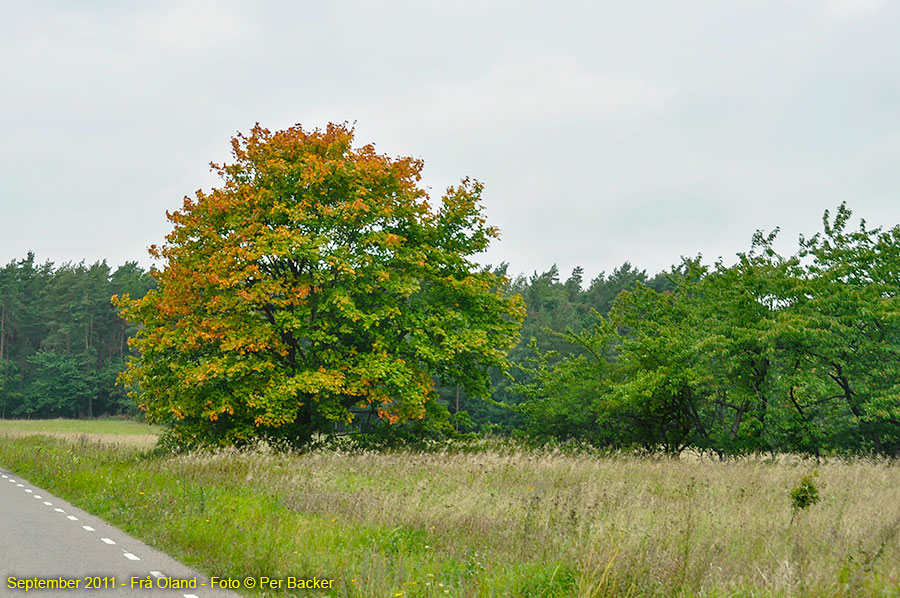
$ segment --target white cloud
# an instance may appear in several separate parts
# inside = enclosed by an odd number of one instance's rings
[[[0,241],[0,263],[33,249],[51,259],[144,259],[144,248],[166,234],[165,210],[179,207],[183,195],[214,182],[205,165],[228,157],[228,137],[258,121],[272,130],[299,122],[310,128],[331,121],[356,121],[358,142],[375,142],[381,152],[424,157],[427,181],[436,191],[468,174],[485,182],[488,217],[504,234],[489,259],[510,261],[513,272],[581,264],[590,276],[628,259],[650,270],[667,266],[681,254],[730,255],[745,248],[754,229],[779,226],[800,232],[816,226],[823,210],[845,199],[874,225],[900,221],[896,203],[900,88],[893,71],[900,53],[900,8],[888,2],[852,1],[644,3],[561,2],[551,7],[530,2],[426,3],[396,0],[325,3],[173,1],[124,3],[9,3],[0,30],[4,93],[0,97],[5,142],[0,148],[0,209],[6,231]]]
[[[884,4],[884,0],[830,0],[825,4],[826,10],[826,15],[831,19],[838,20],[851,19],[867,15],[877,11]]]
[[[385,112],[393,110],[431,124],[431,132],[438,134],[450,131],[504,128],[514,124],[523,125],[536,121],[552,123],[562,121],[615,119],[619,114],[658,108],[669,95],[664,89],[636,77],[631,79],[599,76],[584,71],[571,62],[549,62],[503,65],[482,76],[455,84],[445,83],[399,99],[396,105],[382,107]]]
[[[134,28],[139,36],[154,49],[181,52],[212,48],[223,48],[244,36],[251,34],[248,25],[253,23],[252,12],[253,3],[227,2],[208,0],[185,0],[162,5],[163,10],[146,10],[141,13]]]

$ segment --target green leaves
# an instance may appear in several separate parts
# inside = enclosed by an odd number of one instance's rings
[[[127,338],[134,330],[118,317],[109,299],[115,293],[129,293],[139,297],[154,285],[151,276],[132,262],[113,270],[104,262],[54,265],[49,262],[36,265],[33,254],[0,267],[0,417],[86,417],[134,411],[122,388],[115,385],[117,373],[124,365]]]
[[[561,335],[584,353],[594,345],[610,345],[601,359],[568,358],[539,372],[540,385],[530,389],[532,404],[521,409],[537,423],[564,412],[568,428],[602,443],[676,452],[687,446],[727,453],[754,451],[790,451],[807,453],[871,451],[894,455],[900,453],[900,386],[897,376],[900,359],[900,226],[887,231],[868,229],[863,221],[856,230],[849,230],[850,211],[843,204],[832,219],[826,211],[823,233],[800,239],[800,251],[786,259],[773,250],[775,234],[756,233],[751,248],[732,265],[703,266],[698,260],[687,260],[670,274],[674,289],[662,293],[641,285],[619,295],[609,316],[589,335]],[[583,424],[588,418],[609,429],[601,432]]]
[[[792,513],[792,521],[800,511],[804,510],[818,503],[820,498],[819,494],[819,490],[813,479],[818,476],[818,472],[814,471],[813,473],[802,477],[800,483],[790,491],[789,495],[791,503]]]
[[[184,209],[169,216],[175,226],[159,252],[168,262],[159,276],[159,291],[140,301],[122,301],[125,315],[143,326],[135,343],[142,356],[132,361],[124,379],[132,384],[151,421],[170,422],[184,438],[199,442],[242,443],[254,436],[271,436],[301,445],[315,431],[328,431],[332,422],[351,421],[355,407],[370,406],[386,421],[397,422],[423,417],[434,394],[432,378],[463,386],[470,395],[487,394],[487,367],[505,367],[505,353],[514,345],[523,313],[520,297],[503,293],[507,280],[477,267],[469,257],[484,249],[497,232],[485,224],[480,205],[481,184],[467,180],[448,191],[435,212],[418,184],[422,162],[408,158],[392,159],[375,153],[373,146],[352,148],[353,132],[342,125],[329,125],[325,131],[305,131],[299,126],[273,133],[258,126],[233,141],[235,164],[216,166],[224,186],[185,201]]]

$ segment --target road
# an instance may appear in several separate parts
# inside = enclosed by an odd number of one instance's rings
[[[181,564],[172,558],[127,535],[118,529],[56,497],[0,467],[0,597],[74,598],[78,596],[164,598],[236,598],[238,594],[218,587],[212,588],[207,577]],[[50,589],[35,589],[38,583]],[[172,585],[187,586],[171,590]],[[67,583],[70,588],[56,589]],[[84,586],[100,586],[95,590]]]

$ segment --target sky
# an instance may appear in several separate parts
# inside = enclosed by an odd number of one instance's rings
[[[510,273],[542,272],[557,263],[564,279],[579,264],[588,280],[627,261],[652,274],[697,253],[709,262],[747,250],[754,230],[781,227],[779,249],[792,254],[798,234],[819,231],[823,212],[844,202],[872,227],[900,224],[900,4],[873,0],[533,2],[518,0],[271,2],[152,1],[23,2],[0,0],[0,264],[34,252],[39,261],[153,264],[146,251],[172,229],[165,212],[180,208],[184,196],[219,184],[208,163],[229,161],[230,138],[258,123],[270,129],[323,127],[329,122],[354,122],[358,144],[374,143],[380,153],[424,159],[424,180],[434,198],[464,176],[481,180],[487,221],[501,230],[501,237],[479,261],[508,264]]]

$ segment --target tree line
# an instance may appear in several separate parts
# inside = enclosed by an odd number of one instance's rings
[[[842,204],[833,216],[825,212],[822,232],[800,239],[797,253],[783,257],[772,247],[777,233],[756,233],[749,252],[738,254],[736,264],[703,265],[700,259],[688,259],[668,274],[672,287],[661,290],[639,283],[617,295],[608,314],[597,314],[589,328],[571,326],[552,334],[565,351],[533,353],[531,363],[522,367],[531,377],[515,387],[528,398],[513,407],[525,418],[526,433],[537,438],[583,440],[599,446],[637,448],[677,453],[688,447],[724,455],[763,452],[900,454],[900,227],[868,229],[864,220],[855,229],[850,226],[851,211]]]
[[[564,281],[556,265],[543,272],[535,272],[530,275],[521,274],[511,277],[505,292],[523,297],[526,308],[526,315],[521,328],[519,341],[508,355],[509,366],[507,371],[491,370],[492,395],[484,399],[463,394],[458,408],[465,411],[463,429],[502,434],[510,434],[525,427],[526,421],[520,409],[509,409],[527,400],[524,384],[535,381],[532,363],[538,351],[547,355],[548,362],[555,363],[563,358],[579,354],[581,349],[562,335],[567,331],[577,333],[593,327],[598,315],[607,315],[620,292],[644,285],[661,293],[673,290],[675,285],[666,273],[658,273],[652,276],[626,261],[608,273],[603,271],[589,280],[585,280],[583,267],[576,267]],[[439,387],[441,399],[455,417],[457,409],[456,389],[452,387]],[[508,276],[509,265],[505,263],[493,269],[499,275]]]
[[[86,417],[136,412],[136,404],[115,381],[132,352],[127,345],[137,327],[118,316],[110,301],[111,296],[127,294],[139,299],[156,286],[150,273],[131,261],[113,270],[105,262],[69,264],[36,263],[33,252],[22,259],[10,262],[0,270],[0,417]],[[491,370],[491,395],[479,399],[453,385],[436,384],[440,397],[437,404],[446,408],[445,418],[464,411],[462,430],[508,434],[525,424],[522,415],[501,405],[518,405],[527,399],[520,384],[533,379],[527,367],[534,355],[533,345],[555,353],[556,359],[578,353],[578,348],[558,333],[589,329],[595,321],[594,313],[607,314],[619,293],[641,283],[661,292],[675,287],[664,273],[651,277],[628,262],[608,273],[601,273],[585,284],[580,266],[563,282],[555,265],[543,273],[521,274],[509,280],[504,292],[523,297],[527,311],[517,345],[509,352],[509,362],[514,366],[507,371]],[[499,277],[507,276],[508,264],[490,269]]]
[[[174,228],[163,245],[150,250],[164,265],[150,274],[131,262],[113,271],[105,264],[37,265],[32,254],[0,270],[0,417],[93,416],[139,409],[151,423],[165,424],[179,444],[245,444],[260,440],[302,447],[318,434],[353,431],[403,439],[446,436],[468,431],[517,434],[541,441],[581,441],[604,447],[678,453],[688,447],[723,455],[765,451],[810,453],[862,452],[895,455],[900,452],[900,230],[850,226],[851,212],[844,204],[823,218],[823,232],[800,238],[795,254],[783,256],[774,249],[775,234],[758,232],[734,264],[688,259],[652,277],[628,264],[586,282],[581,267],[563,281],[557,269],[509,279],[508,266],[482,267],[473,260],[499,233],[484,218],[480,183],[466,178],[433,201],[421,183],[422,160],[378,154],[372,145],[353,147],[354,131],[345,123],[309,131],[298,125],[275,133],[258,125],[232,140],[233,163],[213,166],[223,185],[184,200],[182,209],[168,214]]]
[[[0,417],[89,417],[137,412],[134,405],[116,381],[129,353],[128,340],[135,333],[135,326],[120,318],[109,300],[113,294],[127,292],[140,296],[155,284],[150,274],[131,261],[112,270],[104,261],[89,265],[68,263],[56,266],[50,262],[36,263],[33,252],[24,258],[12,261],[0,269]]]
[[[851,211],[842,205],[833,216],[826,212],[821,233],[800,239],[797,253],[784,257],[773,249],[774,235],[755,234],[749,252],[738,254],[736,263],[704,265],[699,258],[687,259],[669,271],[651,276],[628,263],[586,282],[579,267],[563,280],[557,268],[507,279],[503,293],[522,297],[526,311],[518,343],[508,353],[508,368],[491,368],[491,392],[479,396],[434,377],[437,399],[427,410],[427,418],[397,425],[374,413],[375,427],[394,435],[447,433],[452,423],[457,431],[520,435],[539,441],[583,441],[597,446],[678,452],[690,446],[722,455],[764,451],[809,453],[863,452],[896,455],[900,449],[900,229],[850,228]],[[113,294],[142,297],[156,285],[151,274],[131,262],[112,270],[107,264],[36,264],[33,253],[0,269],[0,417],[87,417],[138,411],[116,380],[129,354],[128,342],[137,328],[120,317],[109,301]],[[499,281],[506,276],[508,265],[490,269]],[[356,410],[358,422],[367,415]]]

